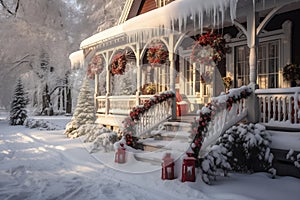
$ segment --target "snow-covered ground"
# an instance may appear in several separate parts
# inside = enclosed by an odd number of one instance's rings
[[[188,182],[182,183],[178,178],[171,181],[164,181],[160,179],[161,173],[159,167],[154,170],[142,173],[135,173],[125,172],[116,168],[122,169],[122,165],[110,164],[115,166],[110,167],[100,158],[105,157],[113,163],[113,153],[103,153],[89,154],[85,146],[80,139],[69,139],[63,134],[63,130],[55,130],[50,131],[26,128],[23,126],[9,126],[5,117],[0,117],[0,200],[21,200],[25,199],[32,200],[57,199],[62,200],[101,199],[137,199],[141,200],[146,199],[156,200],[163,199],[228,199],[235,200],[264,199],[280,200],[288,198],[290,200],[298,200],[300,197],[300,179],[289,177],[278,177],[272,180],[267,173],[258,173],[249,175],[232,173],[229,177],[223,178],[219,178],[211,185],[207,185],[202,182],[199,175],[195,183]],[[71,119],[66,117],[54,117],[48,118],[44,117],[43,120],[49,120],[58,127],[62,127]],[[150,164],[142,163],[137,161],[133,161],[124,165],[124,168],[133,167],[141,169],[147,169],[151,168]]]

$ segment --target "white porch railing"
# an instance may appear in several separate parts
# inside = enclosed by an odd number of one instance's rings
[[[171,117],[172,115],[172,99],[169,99],[153,106],[140,117],[140,120],[137,121],[136,126],[136,136],[139,137],[147,133],[147,131],[148,131],[154,128],[164,121]]]
[[[260,107],[260,122],[268,124],[268,123],[275,122],[275,124],[279,122],[282,123],[295,124],[300,125],[300,87],[295,87],[293,88],[269,89],[259,89],[255,91],[255,93],[259,99]]]
[[[109,108],[108,112],[109,114],[120,115],[128,115],[130,111],[134,106],[135,108],[136,102],[136,96],[110,96],[108,97],[109,103]]]
[[[241,87],[242,88],[231,89],[229,94],[223,95],[213,98],[211,103],[212,107],[206,107],[201,110],[201,112],[216,112],[216,113],[212,120],[207,128],[207,132],[205,133],[199,156],[203,157],[207,151],[209,151],[210,146],[216,143],[217,140],[220,136],[223,133],[232,126],[238,122],[246,118],[248,113],[247,102],[246,98],[251,93],[249,88],[245,86]],[[232,105],[228,108],[228,103],[234,98],[238,98],[238,101],[230,103]],[[217,111],[214,109],[217,105],[218,107]],[[242,95],[240,94],[245,93]]]

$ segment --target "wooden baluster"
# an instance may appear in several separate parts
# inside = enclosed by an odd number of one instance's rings
[[[290,95],[288,98],[288,119],[292,124],[292,98]]]
[[[264,96],[262,96],[263,102],[263,123],[266,123],[266,97]]]
[[[287,103],[286,105],[287,98],[286,97],[282,97],[283,103],[283,121],[286,121],[287,119]]]
[[[278,100],[278,108],[277,106],[278,112],[278,121],[281,121],[281,111],[282,113],[281,108],[281,104],[282,98],[280,97],[279,96],[277,102]]]
[[[268,98],[268,121],[267,122],[271,121],[270,120],[271,110],[271,96],[266,97]]]
[[[273,110],[272,117],[275,122],[276,119],[276,106],[278,97],[277,99],[277,97],[273,97]]]

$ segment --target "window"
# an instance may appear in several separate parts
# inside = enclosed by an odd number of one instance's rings
[[[261,89],[270,88],[276,88],[279,86],[279,82],[278,78],[279,74],[279,40],[275,40],[273,41],[263,42],[259,44],[257,51],[257,67],[258,79],[257,81]],[[236,57],[235,62],[235,67],[236,81],[235,85],[238,87],[249,84],[249,52],[250,54],[249,48],[245,45],[235,47],[235,53]]]

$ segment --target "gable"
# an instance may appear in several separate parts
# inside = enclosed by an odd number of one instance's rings
[[[148,12],[157,8],[157,5],[155,0],[134,0],[132,3],[130,10],[126,19],[127,20],[144,13]]]

